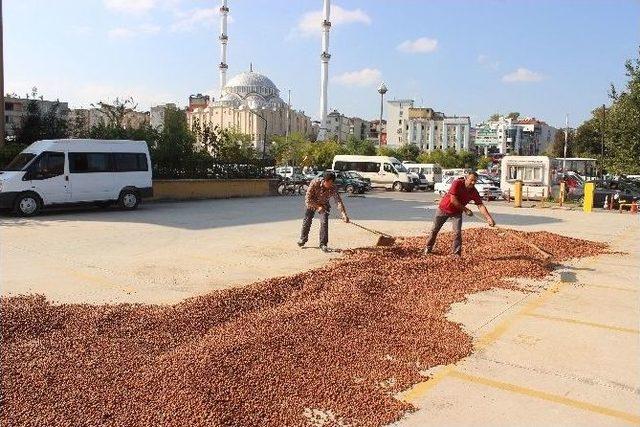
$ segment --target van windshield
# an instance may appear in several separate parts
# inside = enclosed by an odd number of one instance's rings
[[[1,170],[6,171],[20,171],[24,169],[36,155],[32,153],[20,153],[4,168]]]
[[[397,172],[407,172],[407,169],[400,163],[392,163]]]

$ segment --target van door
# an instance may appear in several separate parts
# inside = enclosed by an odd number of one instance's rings
[[[42,198],[45,205],[65,203],[70,201],[70,189],[68,176],[65,172],[65,160],[66,156],[64,152],[44,152],[33,162],[25,176],[29,182],[30,189],[38,193]]]
[[[379,182],[385,184],[385,186],[389,186],[393,184],[397,179],[397,173],[393,166],[389,163],[382,163],[382,166],[379,172]]]
[[[111,153],[101,152],[70,152],[68,153],[69,161],[69,175],[71,183],[71,195],[72,201],[77,202],[112,200],[114,199],[114,188],[115,184],[112,157]]]

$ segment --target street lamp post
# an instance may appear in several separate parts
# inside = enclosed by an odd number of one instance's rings
[[[383,109],[383,101],[384,95],[387,91],[388,90],[383,81],[378,88],[378,92],[381,96],[380,109],[379,128],[378,133],[378,138],[379,146],[383,145],[382,144],[382,131]]]
[[[267,122],[266,118],[262,115],[256,112],[255,109],[247,105],[242,105],[241,107],[240,105],[240,110],[245,110],[245,109],[252,114],[264,121],[265,126],[263,143],[262,156],[263,163],[264,163],[265,155],[266,144],[267,128]]]

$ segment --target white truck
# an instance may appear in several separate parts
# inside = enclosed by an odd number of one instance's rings
[[[43,208],[56,205],[89,203],[106,206],[116,203],[123,209],[129,210],[136,209],[142,198],[153,196],[151,161],[147,144],[143,141],[115,140],[61,139],[36,141],[20,153],[0,172],[0,209],[10,209],[20,216],[34,216]]]

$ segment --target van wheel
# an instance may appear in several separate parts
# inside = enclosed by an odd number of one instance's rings
[[[394,181],[393,187],[392,187],[394,191],[402,191],[402,184],[400,182],[396,181],[395,183]]]
[[[118,202],[118,206],[122,209],[128,210],[132,210],[136,209],[139,204],[140,200],[138,195],[136,191],[132,190],[123,190],[120,195]]]
[[[34,193],[29,192],[19,195],[16,199],[14,205],[14,212],[18,215],[24,217],[28,217],[33,216],[38,214],[42,206],[42,203],[39,196]]]

